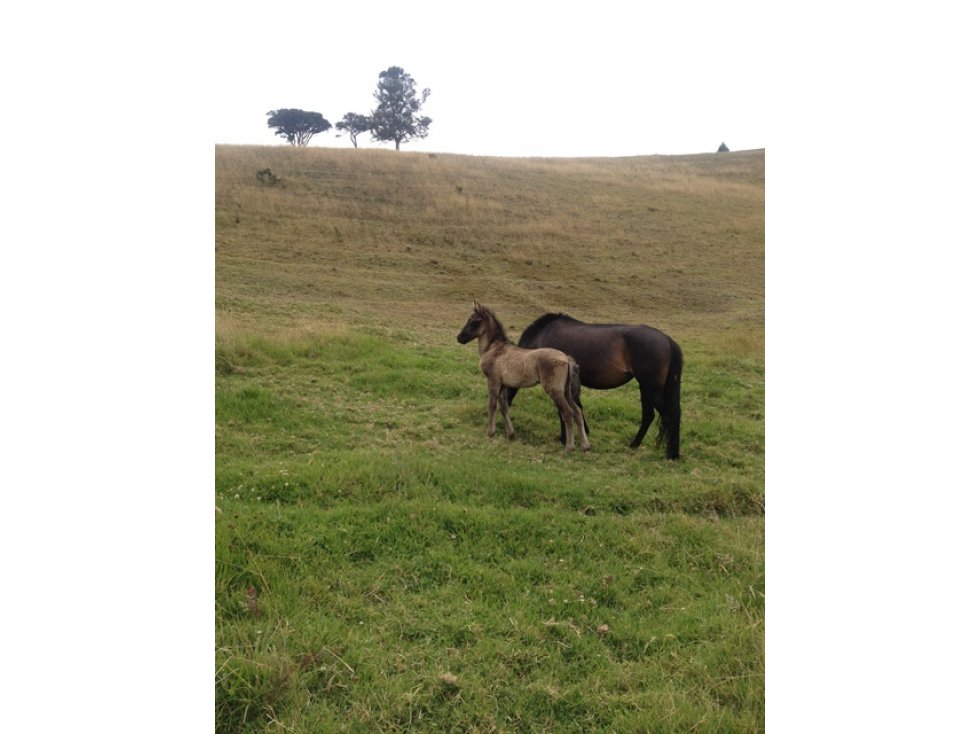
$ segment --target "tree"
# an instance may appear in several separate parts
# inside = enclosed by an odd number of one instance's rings
[[[357,137],[358,135],[371,129],[371,118],[361,114],[349,112],[336,125],[336,129],[347,132],[355,148],[357,148]]]
[[[280,109],[266,113],[269,117],[268,126],[275,129],[275,134],[285,138],[292,145],[302,147],[306,146],[313,135],[330,129],[333,125],[318,112],[310,112],[298,109]]]
[[[371,124],[370,128],[373,141],[395,141],[396,150],[400,150],[401,143],[417,138],[427,138],[431,118],[419,115],[420,108],[432,91],[427,88],[422,90],[420,100],[417,93],[414,79],[400,67],[392,66],[379,74],[378,86],[373,95],[378,104],[371,114]]]

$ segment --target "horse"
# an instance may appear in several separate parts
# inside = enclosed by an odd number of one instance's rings
[[[531,387],[539,383],[555,403],[562,421],[562,432],[566,453],[574,448],[574,423],[578,427],[583,452],[590,449],[582,410],[580,406],[580,369],[574,359],[554,348],[521,348],[509,340],[503,326],[491,310],[474,301],[472,314],[456,338],[461,345],[478,338],[479,366],[486,378],[489,396],[487,436],[492,437],[496,431],[495,414],[498,406],[503,417],[507,438],[513,440],[515,433],[509,414],[509,403],[506,392],[509,388]]]
[[[639,447],[658,410],[660,416],[659,433],[656,440],[657,448],[666,442],[666,459],[678,459],[680,455],[680,425],[681,417],[680,392],[683,357],[680,347],[672,338],[657,329],[643,325],[584,323],[564,313],[547,313],[538,318],[523,331],[517,346],[530,349],[548,347],[563,351],[579,363],[581,385],[596,389],[616,388],[635,378],[639,383],[642,412],[641,424],[631,444],[632,449]],[[507,390],[507,401],[511,403],[518,389]]]

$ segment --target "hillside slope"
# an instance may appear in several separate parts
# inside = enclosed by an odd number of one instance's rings
[[[592,321],[617,320],[649,323],[671,331],[710,338],[731,330],[754,340],[763,328],[764,151],[691,156],[608,159],[501,159],[352,150],[219,146],[216,161],[217,304],[220,327],[228,323],[224,316],[259,327],[269,311],[283,324],[403,319],[424,332],[457,322],[473,297],[495,306],[508,324],[524,324],[543,311],[562,310]],[[278,186],[260,186],[255,172],[268,168],[282,181]]]

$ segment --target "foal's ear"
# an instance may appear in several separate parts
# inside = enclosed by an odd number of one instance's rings
[[[480,306],[477,301],[474,300],[473,303],[473,307],[474,311],[478,311],[480,308]]]

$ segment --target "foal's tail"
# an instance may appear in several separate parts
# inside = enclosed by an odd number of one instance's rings
[[[683,359],[682,352],[678,344],[670,337],[671,357],[664,390],[665,394],[665,410],[661,411],[659,431],[656,442],[659,446],[666,440],[666,458],[671,459],[678,459],[680,454],[680,434],[681,412],[680,397],[681,377],[683,366]]]
[[[581,385],[579,364],[568,354],[569,370],[568,378],[565,384],[565,397],[570,406],[581,405],[580,398]]]

